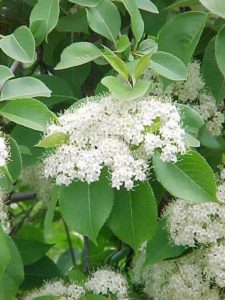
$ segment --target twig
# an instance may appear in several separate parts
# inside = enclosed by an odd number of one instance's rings
[[[17,61],[14,61],[11,66],[10,68],[13,73],[15,72],[17,68],[21,65],[21,62]]]
[[[64,219],[63,220],[63,221],[65,229],[66,234],[69,247],[70,254],[72,262],[74,267],[76,267],[76,262],[74,253],[72,245],[72,243],[68,227]]]
[[[25,192],[23,193],[14,193],[6,198],[6,199],[5,203],[8,204],[15,203],[19,202],[24,201],[32,200],[36,198],[36,193],[32,192]]]
[[[84,236],[84,241],[83,258],[83,265],[84,273],[87,274],[90,272],[90,249],[89,240],[87,236]]]
[[[31,207],[27,211],[24,216],[18,224],[16,224],[14,228],[13,227],[10,233],[11,236],[14,236],[19,230],[22,226],[25,221],[30,215],[33,209],[37,202],[34,202]]]

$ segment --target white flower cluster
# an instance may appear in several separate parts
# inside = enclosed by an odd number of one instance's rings
[[[123,299],[123,300],[127,299],[127,282],[125,278],[125,277],[120,274],[108,269],[101,269],[92,274],[92,275],[89,279],[85,284],[85,288],[90,291],[97,295],[103,295],[108,296],[112,295],[116,297],[116,299]]]
[[[221,169],[220,178],[220,182],[218,186],[217,187],[217,197],[219,201],[225,204],[225,167],[223,167],[222,171]]]
[[[178,300],[182,299],[185,300],[217,300],[221,299],[220,295],[220,291],[217,287],[212,288],[209,280],[205,278],[205,258],[200,250],[195,250],[194,252],[180,258],[161,262],[148,267],[148,272],[146,272],[145,281],[146,279],[145,291],[147,295],[155,300],[165,300],[169,299]]]
[[[43,173],[43,168],[42,164],[38,163],[37,163],[23,169],[22,174],[21,172],[20,180],[18,184],[21,185],[29,187],[30,189],[36,193],[38,199],[44,203],[47,203],[51,196],[52,190],[52,185],[51,181],[44,178]]]
[[[208,244],[213,243],[217,241],[222,238],[225,238],[225,206],[222,204],[214,203],[210,202],[206,203],[193,204],[182,200],[177,200],[170,203],[167,207],[164,213],[164,216],[167,217],[167,222],[168,230],[170,234],[172,241],[177,245],[181,245],[193,247],[202,244]]]
[[[60,297],[60,300],[76,300],[80,299],[81,296],[85,295],[85,291],[83,287],[79,285],[74,284],[70,284],[66,285],[63,281],[53,281],[51,282],[46,282],[40,289],[33,292],[25,297],[24,300],[32,300],[37,297],[46,296],[56,296]]]
[[[4,166],[4,164],[5,166],[9,157],[9,151],[5,138],[2,136],[0,136],[0,167]]]
[[[208,130],[211,135],[216,136],[220,135],[222,130],[222,125],[224,122],[224,114],[220,112],[220,107],[217,107],[215,99],[210,95],[205,86],[201,73],[200,66],[200,62],[194,61],[187,65],[187,71],[188,75],[186,81],[180,81],[172,83],[164,90],[163,85],[161,81],[159,76],[151,70],[149,69],[144,78],[153,81],[153,87],[150,93],[155,96],[165,96],[170,97],[174,100],[184,103],[190,103],[192,108],[199,112],[206,124]]]
[[[9,233],[10,231],[11,226],[10,223],[8,215],[7,207],[5,203],[4,202],[5,194],[1,188],[0,191],[0,225],[2,226],[3,230],[5,233]]]
[[[167,161],[176,162],[178,153],[185,153],[184,135],[184,131],[181,127],[179,113],[175,106],[170,103],[164,102],[153,97],[149,97],[135,101],[129,101],[121,102],[109,96],[97,100],[89,99],[79,107],[76,107],[67,111],[59,117],[60,125],[51,125],[47,128],[46,137],[57,132],[61,132],[68,135],[68,142],[60,146],[44,160],[44,176],[47,178],[55,178],[57,185],[68,185],[75,180],[85,181],[89,183],[99,180],[100,175],[103,168],[107,167],[111,175],[112,187],[119,189],[123,184],[127,190],[134,188],[134,181],[144,181],[148,175],[148,161],[152,156],[155,149],[160,151],[160,156],[163,161]]]

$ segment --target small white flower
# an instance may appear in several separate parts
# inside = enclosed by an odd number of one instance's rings
[[[46,296],[56,296],[60,297],[60,300],[79,300],[81,296],[85,295],[85,291],[83,287],[76,284],[64,284],[63,281],[52,281],[50,282],[46,282],[41,288],[37,290],[32,292],[25,297],[24,300],[31,300],[37,297]]]
[[[110,296],[111,295],[116,296],[117,299],[123,299],[127,297],[127,282],[125,278],[120,274],[114,271],[107,269],[101,269],[92,274],[92,275],[89,279],[85,284],[85,288],[90,291],[91,291],[95,294],[100,295]]]
[[[9,150],[4,137],[2,136],[0,136],[0,167],[4,166],[5,164],[6,166],[7,161],[9,158]]]

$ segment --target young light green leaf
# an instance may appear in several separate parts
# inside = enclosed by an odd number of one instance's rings
[[[127,35],[123,35],[117,40],[116,45],[116,51],[114,52],[120,53],[124,52],[126,50],[130,47],[131,44]]]
[[[129,75],[128,69],[124,61],[121,59],[114,53],[108,48],[104,46],[104,52],[103,57],[108,61],[106,62],[110,63],[114,70],[115,70],[126,80],[128,79]]]
[[[140,41],[144,32],[144,23],[141,15],[137,5],[136,0],[121,0],[123,3],[131,18],[131,28],[134,35],[137,43]]]
[[[143,96],[147,93],[149,89],[151,84],[150,82],[142,81],[139,82],[132,88],[125,86],[118,78],[111,76],[106,76],[108,77],[104,77],[101,81],[103,85],[107,87],[112,94],[117,98],[124,101],[128,101],[131,100],[136,99]]]
[[[0,299],[3,300],[15,299],[15,296],[24,277],[23,264],[18,250],[15,244],[12,239],[8,236],[5,236],[8,247],[9,248],[10,260],[7,266],[3,276],[0,280]]]
[[[35,39],[38,38],[40,44],[41,38],[45,38],[56,26],[58,21],[59,15],[59,0],[38,0],[38,1],[34,7],[31,12],[30,19],[30,26],[32,30],[33,33],[35,33]],[[37,21],[39,24],[39,26],[37,26]],[[36,28],[36,30],[33,29]]]
[[[209,43],[205,50],[205,51],[202,64],[202,70],[205,81],[207,86],[215,98],[218,104],[222,102],[225,97],[225,78],[221,72],[218,66],[215,55],[215,38],[213,38]]]
[[[217,35],[215,42],[215,50],[216,60],[219,68],[223,75],[224,77],[225,75],[225,58],[224,54],[225,44],[225,26],[221,28]]]
[[[90,7],[93,7],[97,6],[100,2],[102,0],[70,0],[68,1],[82,6]]]
[[[60,132],[56,132],[46,137],[37,143],[39,144],[35,145],[38,147],[47,148],[51,148],[62,145],[62,144],[66,143],[68,139],[68,135],[66,133]]]
[[[47,106],[37,100],[29,98],[20,99],[0,104],[0,114],[6,118],[16,123],[29,128],[39,131],[44,131],[48,123],[52,122],[52,119],[56,117],[52,112],[48,110]]]
[[[152,69],[157,73],[164,77],[165,77],[171,80],[177,80],[175,81],[182,80],[186,80],[187,78],[187,71],[185,66],[183,62],[177,57],[171,54],[166,52],[158,51],[151,56],[150,67]]]
[[[139,60],[135,70],[135,77],[136,79],[140,78],[143,74],[145,70],[149,68],[149,63],[151,58],[151,54],[146,54],[148,55],[143,55]]]
[[[14,59],[23,63],[33,63],[35,59],[36,56],[35,51],[35,41],[30,29],[25,26],[20,26],[11,34],[3,37],[0,41],[0,47],[5,54]]]
[[[185,247],[173,245],[171,242],[170,237],[166,229],[166,219],[161,219],[159,223],[155,233],[153,237],[148,241],[146,251],[146,256],[145,265],[151,265],[159,262],[165,259],[178,257],[180,255],[185,251]]]
[[[9,79],[13,77],[14,77],[14,75],[12,71],[10,70],[11,69],[3,65],[0,65],[0,86],[1,86]]]
[[[86,9],[88,22],[92,30],[96,32],[110,40],[115,44],[116,44],[116,39],[119,33],[121,25],[121,22],[120,15],[117,8],[113,3],[108,1],[109,0],[101,0],[97,6],[88,8]]]
[[[7,81],[5,85],[3,87],[0,99],[0,101],[10,100],[23,98],[36,97],[49,97],[51,96],[51,92],[45,84],[41,81],[33,77],[20,77],[22,78],[18,78]]]
[[[5,234],[1,226],[0,224],[0,243],[1,247],[0,256],[0,281],[4,275],[6,269],[9,262],[11,258],[9,249],[6,238]]]
[[[205,6],[208,10],[217,15],[223,18],[225,18],[225,1],[223,0],[199,0],[203,6]]]
[[[81,65],[87,63],[96,59],[102,55],[102,51],[93,44],[88,42],[77,42],[79,43],[74,43],[64,49],[61,55],[61,59],[59,64],[54,68],[57,70],[64,69],[72,67]]]
[[[149,12],[158,14],[159,12],[157,7],[156,6],[152,1],[148,0],[135,0],[137,5],[139,9],[144,10]]]
[[[182,14],[179,14],[172,18],[163,26],[158,35],[158,40],[159,50],[168,52],[176,56],[182,60],[186,65],[191,58],[197,45],[203,30],[207,18],[207,14],[202,12],[187,12]]]
[[[96,244],[96,239],[100,230],[106,221],[111,211],[113,205],[114,193],[113,189],[110,186],[106,176],[102,175],[99,181],[89,184],[85,182],[73,182],[70,186],[66,187],[62,187],[59,197],[60,203],[60,211],[67,224],[75,230],[81,234],[88,236]]]
[[[144,183],[140,183],[133,191],[128,191],[123,188],[115,192],[115,199],[113,208],[110,217],[109,221],[109,225],[114,234],[121,240],[129,245],[135,250],[145,241],[151,238],[155,231],[157,226],[157,208],[156,203],[150,184],[146,182]]]
[[[158,180],[169,193],[175,197],[188,201],[197,203],[202,202],[217,202],[216,191],[216,187],[214,175],[212,170],[205,160],[201,155],[194,151],[188,151],[187,153],[179,157],[177,163],[169,163],[161,161],[157,153],[154,155],[153,160],[154,169]]]

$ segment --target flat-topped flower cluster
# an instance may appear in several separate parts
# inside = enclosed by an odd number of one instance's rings
[[[160,79],[159,75],[155,73],[150,68],[143,77],[146,79],[152,81],[152,88],[149,95],[152,95],[162,97],[169,97],[178,102],[188,104],[201,115],[206,124],[206,126],[210,134],[214,136],[219,136],[222,132],[223,128],[223,124],[225,120],[223,111],[221,112],[222,107],[216,105],[216,100],[212,97],[207,89],[201,73],[201,64],[197,61],[193,61],[187,64],[187,81],[179,81],[171,83],[165,90],[163,84]]]
[[[47,178],[54,178],[57,185],[68,185],[75,180],[85,181],[89,183],[99,180],[100,175],[103,168],[107,167],[111,176],[111,181],[112,187],[119,189],[123,185],[128,190],[132,189],[136,181],[144,181],[149,174],[148,169],[148,162],[156,149],[160,152],[160,158],[166,162],[176,162],[179,154],[185,152],[184,131],[181,127],[180,115],[175,105],[154,97],[141,98],[136,101],[128,101],[122,102],[115,99],[111,96],[107,96],[96,100],[88,99],[79,106],[66,111],[59,118],[60,125],[49,125],[45,135],[48,136],[58,132],[65,133],[68,137],[68,141],[64,144],[56,148],[54,152],[44,159],[44,176]]]
[[[84,282],[78,284],[72,283],[65,284],[62,280],[46,282],[40,289],[36,290],[25,296],[24,300],[31,300],[36,297],[47,296],[53,296],[60,297],[59,300],[77,300],[83,298],[82,296],[85,296],[86,293],[90,293],[96,295],[101,295],[106,296],[111,298],[111,296],[116,300],[127,300],[128,292],[128,284],[126,278],[120,273],[108,268],[102,268],[91,274],[89,278]]]
[[[132,272],[133,283],[145,285],[145,293],[155,300],[162,300],[171,299],[178,300],[182,299],[187,300],[191,299],[198,300],[219,300],[224,299],[225,279],[225,205],[224,201],[225,197],[225,169],[221,170],[217,195],[220,202],[214,203],[200,203],[196,204],[177,199],[171,202],[165,209],[163,216],[166,220],[166,228],[171,244],[178,246],[191,247],[191,253],[182,256],[178,258],[159,262],[150,266],[144,267],[145,257],[145,247],[140,251],[135,260]]]

